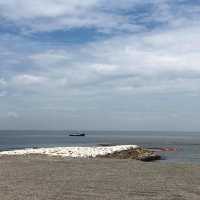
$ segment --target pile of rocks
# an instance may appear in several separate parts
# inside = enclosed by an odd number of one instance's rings
[[[143,148],[139,148],[133,149],[135,148],[131,148],[127,150],[118,151],[104,155],[98,155],[97,158],[107,158],[124,159],[136,159],[142,161],[151,161],[160,160],[161,158],[161,156],[157,154],[156,154],[152,151]]]

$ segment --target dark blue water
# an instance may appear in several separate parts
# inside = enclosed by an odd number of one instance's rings
[[[86,131],[86,137],[72,137],[68,136],[71,131],[0,131],[0,151],[4,150],[19,149],[35,147],[46,147],[69,146],[89,146],[103,144],[137,144],[146,148],[173,147],[178,150],[175,152],[170,152],[162,153],[163,157],[165,157],[167,162],[187,162],[200,163],[200,133],[195,132],[168,132],[136,131]]]

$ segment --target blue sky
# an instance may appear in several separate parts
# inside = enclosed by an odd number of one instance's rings
[[[87,0],[83,1],[77,0],[72,1],[66,0],[0,0],[0,129],[118,129],[141,130],[183,130],[200,131],[200,104],[200,42],[199,38],[200,32],[200,1],[188,0],[112,0],[108,1],[102,0]]]

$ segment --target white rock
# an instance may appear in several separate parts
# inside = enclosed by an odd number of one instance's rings
[[[95,157],[99,155],[105,155],[109,153],[118,152],[123,150],[127,150],[132,148],[135,149],[139,147],[140,146],[134,145],[116,145],[118,146],[99,147],[61,147],[49,148],[45,148],[31,149],[33,148],[28,149],[18,150],[4,151],[0,152],[0,155],[18,155],[37,154],[53,156],[69,157],[78,158],[82,158]]]

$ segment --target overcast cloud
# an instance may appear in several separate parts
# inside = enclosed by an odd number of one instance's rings
[[[0,0],[0,57],[1,61],[0,68],[0,129],[113,129],[168,130],[199,130],[200,126],[198,120],[200,116],[200,42],[199,38],[200,32],[200,5],[198,1],[188,0],[148,0],[125,0],[121,1],[87,0],[83,1],[53,0]]]

